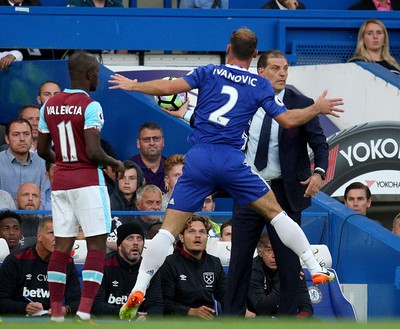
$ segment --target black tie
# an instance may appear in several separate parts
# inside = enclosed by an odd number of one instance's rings
[[[258,171],[262,170],[267,166],[268,154],[269,143],[271,127],[272,120],[270,116],[266,114],[265,114],[261,129],[255,158],[254,163],[254,164]]]

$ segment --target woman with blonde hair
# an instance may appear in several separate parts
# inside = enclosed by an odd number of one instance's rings
[[[374,19],[367,19],[362,25],[359,30],[356,50],[354,56],[348,61],[351,62],[359,61],[370,62],[374,62],[381,65],[386,68],[395,73],[400,74],[400,66],[396,59],[390,55],[389,48],[389,36],[386,27],[380,20]]]

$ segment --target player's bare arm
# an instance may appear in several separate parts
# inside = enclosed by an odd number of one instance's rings
[[[326,89],[318,98],[316,102],[310,106],[306,108],[302,109],[296,109],[285,112],[273,118],[284,128],[293,128],[303,124],[307,122],[319,114],[330,115],[336,117],[340,117],[338,113],[344,112],[344,110],[338,107],[344,104],[343,99],[341,98],[326,98],[327,92]]]
[[[191,90],[191,88],[188,84],[183,78],[179,78],[172,80],[165,80],[161,79],[148,81],[144,82],[138,82],[137,79],[132,80],[119,74],[111,75],[111,80],[108,82],[115,85],[109,87],[109,89],[122,89],[128,91],[133,91],[140,92],[151,95],[169,95],[187,91]]]
[[[38,138],[37,151],[38,155],[46,161],[50,162],[51,163],[55,163],[55,154],[51,146],[51,141],[50,134],[46,133],[43,133],[39,132]]]

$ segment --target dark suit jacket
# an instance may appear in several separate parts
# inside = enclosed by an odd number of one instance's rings
[[[281,167],[281,171],[284,183],[284,187],[290,206],[294,212],[299,212],[311,205],[311,199],[303,197],[306,187],[300,184],[300,181],[304,181],[311,176],[310,162],[308,154],[307,143],[314,152],[314,159],[315,167],[319,167],[327,171],[328,165],[328,155],[329,153],[327,141],[317,116],[305,124],[296,128],[286,129],[280,126],[278,134],[279,150],[279,155]],[[283,101],[288,109],[303,108],[310,106],[315,102],[312,99],[305,96],[292,86],[287,86],[285,90]]]
[[[362,0],[357,3],[349,7],[349,10],[376,10],[376,8],[372,0]],[[391,0],[392,9],[395,10],[400,10],[400,0]]]
[[[40,0],[24,0],[21,6],[41,6],[41,4]],[[11,6],[8,1],[9,0],[0,0],[0,6]]]
[[[272,0],[270,1],[264,5],[261,9],[280,9],[278,5],[277,5],[275,0]],[[305,5],[303,3],[299,2],[297,3],[299,4],[297,8],[298,9],[305,9]]]

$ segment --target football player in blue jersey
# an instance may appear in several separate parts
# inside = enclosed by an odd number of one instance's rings
[[[120,318],[132,318],[143,299],[148,283],[164,261],[169,247],[183,228],[187,220],[193,212],[200,211],[205,197],[218,190],[223,190],[230,194],[237,204],[249,207],[259,213],[273,225],[283,243],[295,252],[307,266],[316,284],[334,280],[334,274],[319,265],[312,252],[309,243],[300,226],[290,219],[280,206],[267,183],[246,164],[242,148],[245,143],[245,131],[256,111],[261,107],[282,126],[289,128],[303,124],[319,114],[327,114],[338,117],[337,112],[344,112],[336,106],[343,105],[343,100],[339,98],[327,99],[325,90],[314,104],[304,109],[286,111],[285,105],[276,97],[269,80],[247,71],[251,62],[257,55],[257,36],[247,28],[240,28],[232,33],[227,49],[227,65],[210,65],[198,67],[184,77],[173,80],[154,80],[141,83],[118,74],[111,75],[110,89],[120,89],[154,95],[168,95],[195,89],[199,90],[193,130],[189,137],[192,147],[186,155],[183,173],[175,187],[167,208],[163,224],[148,251],[150,256],[142,262],[137,281],[127,302],[121,309]]]

